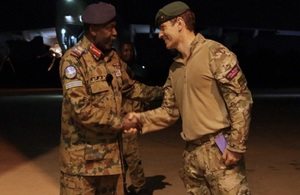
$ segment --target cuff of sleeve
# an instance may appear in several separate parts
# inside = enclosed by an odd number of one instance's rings
[[[113,125],[114,129],[117,129],[115,130],[120,131],[122,129],[122,125],[123,117],[117,117],[115,121],[115,124]]]
[[[145,127],[146,115],[144,113],[140,113],[140,116],[139,121],[142,127],[140,133],[140,134],[144,134],[145,132]]]
[[[239,153],[245,153],[246,151],[246,147],[245,145],[241,145],[235,144],[231,142],[228,142],[228,144],[226,148],[231,151]]]

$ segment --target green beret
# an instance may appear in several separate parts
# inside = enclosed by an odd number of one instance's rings
[[[188,5],[180,1],[176,1],[171,3],[170,3],[166,5],[157,12],[155,19],[155,26],[157,26],[157,27],[163,23],[174,18],[190,9]]]
[[[100,3],[95,3],[88,5],[82,14],[82,19],[83,23],[94,24],[104,24],[112,20],[116,17],[116,11],[114,6],[110,4],[102,2],[98,2]]]

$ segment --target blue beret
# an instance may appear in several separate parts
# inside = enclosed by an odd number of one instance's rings
[[[157,12],[155,19],[155,26],[157,26],[157,27],[163,23],[176,17],[180,15],[190,9],[188,5],[180,1],[177,1],[170,3],[166,5]]]
[[[100,3],[95,3],[88,5],[82,14],[82,19],[83,23],[94,24],[104,24],[112,20],[116,17],[116,11],[114,6],[110,4],[102,2],[98,2]]]

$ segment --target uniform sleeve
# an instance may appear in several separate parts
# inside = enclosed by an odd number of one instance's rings
[[[125,81],[123,86],[122,87],[122,92],[125,98],[132,100],[140,101],[145,102],[162,99],[163,95],[163,88],[159,86],[149,86],[139,82],[133,79],[130,75],[130,70],[126,63],[123,62],[122,65],[125,74],[123,76],[124,81]]]
[[[172,87],[170,78],[168,78],[163,88],[164,89],[164,93],[163,100],[161,107],[141,113],[142,132],[140,133],[145,133],[157,130],[160,130],[169,126],[170,126],[176,122],[179,118],[179,111],[176,102],[174,93]]]
[[[233,151],[242,153],[246,151],[246,143],[248,136],[251,118],[251,111],[253,102],[251,93],[247,86],[247,81],[240,67],[236,57],[234,54],[224,47],[222,47],[214,54],[214,58],[211,64],[211,69],[212,67],[214,76],[218,83],[218,85],[228,109],[231,123],[231,130],[228,137],[228,149]]]
[[[162,99],[163,95],[164,92],[163,87],[157,86],[149,86],[139,82],[135,82],[131,89],[126,95],[125,97],[128,99],[140,101],[145,102],[147,102]]]
[[[60,75],[63,91],[64,100],[63,105],[64,107],[68,108],[67,112],[70,112],[73,120],[75,120],[78,125],[82,125],[91,130],[96,131],[104,131],[101,133],[116,133],[120,131],[121,127],[121,117],[112,109],[111,102],[100,102],[97,104],[92,100],[90,95],[88,95],[88,91],[84,77],[84,69],[81,68],[82,66],[81,62],[75,57],[68,53],[61,59],[60,70]],[[100,95],[104,96],[108,91],[108,86],[106,82],[102,82],[97,87]],[[99,98],[99,101],[109,101],[108,98]],[[73,75],[71,74],[70,70],[73,70]]]

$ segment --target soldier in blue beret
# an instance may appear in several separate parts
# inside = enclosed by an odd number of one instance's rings
[[[122,156],[120,150],[122,127],[122,97],[141,100],[150,101],[162,97],[162,90],[157,87],[150,87],[132,80],[126,71],[124,63],[113,48],[113,44],[117,37],[116,24],[116,14],[115,7],[110,4],[101,2],[88,5],[82,14],[82,19],[84,27],[84,36],[76,45],[66,51],[60,62],[60,77],[62,85],[63,97],[61,123],[61,134],[59,154],[61,175],[60,184],[60,195],[124,195],[122,168]]]
[[[247,81],[239,65],[236,55],[223,45],[213,40],[206,39],[199,33],[195,33],[195,15],[188,5],[181,1],[177,1],[166,5],[157,12],[154,22],[160,31],[158,37],[164,41],[167,49],[175,49],[179,52],[170,68],[168,77],[164,87],[164,99],[161,107],[149,111],[138,113],[130,113],[124,117],[137,121],[142,125],[141,134],[165,128],[173,124],[181,115],[182,123],[181,138],[187,142],[183,154],[183,167],[179,173],[189,195],[249,195],[250,191],[247,180],[243,155],[246,151],[251,117],[251,111],[253,103],[251,93],[247,86]],[[127,133],[137,132],[134,128],[127,131]]]

